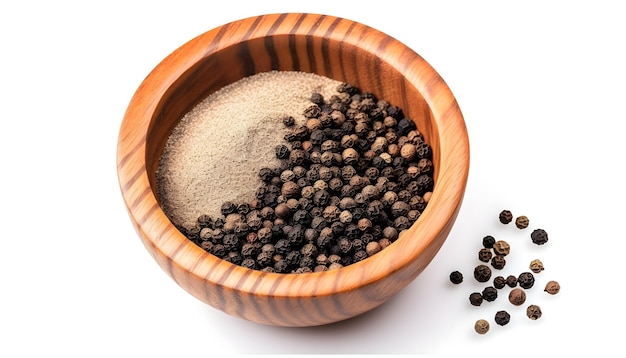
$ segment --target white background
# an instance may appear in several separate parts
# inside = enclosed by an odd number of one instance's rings
[[[624,141],[626,61],[626,14],[618,1],[453,1],[409,2],[391,1],[228,1],[220,6],[182,0],[134,2],[23,1],[0,5],[0,84],[2,183],[0,187],[0,357],[52,356],[81,357],[109,356],[200,357],[222,352],[229,354],[412,354],[489,355],[514,353],[544,356],[551,354],[621,355],[623,335],[624,231]],[[471,169],[464,203],[453,231],[435,260],[412,284],[381,307],[352,320],[321,327],[295,329],[262,326],[229,316],[201,303],[177,286],[153,261],[134,232],[123,205],[116,177],[116,147],[118,130],[128,102],[143,79],[168,54],[192,38],[215,27],[240,18],[272,12],[304,12],[323,13],[352,19],[391,35],[421,54],[442,76],[456,96],[465,117],[471,142]],[[527,300],[543,307],[544,317],[533,322],[503,297],[479,307],[469,306],[468,294],[483,287],[471,279],[482,237],[488,234],[509,242],[513,250],[503,274],[518,274],[536,257],[546,264]],[[525,231],[499,224],[497,214],[504,208],[529,217],[532,225]],[[544,228],[551,240],[542,247],[530,243],[530,229]],[[498,309],[508,309],[513,320],[504,328],[493,324],[493,316]],[[491,332],[481,337],[473,331],[473,322],[482,317],[492,322]],[[542,285],[552,278],[561,282],[562,292],[553,297],[542,292]],[[457,269],[465,273],[466,281],[457,287],[449,283],[447,274]]]

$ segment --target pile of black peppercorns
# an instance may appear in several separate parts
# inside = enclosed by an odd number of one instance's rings
[[[493,278],[492,285],[486,287],[480,292],[472,292],[469,296],[469,303],[474,306],[481,306],[483,301],[492,302],[498,298],[498,292],[506,286],[510,287],[508,298],[510,303],[516,306],[524,304],[526,300],[526,291],[532,288],[535,283],[535,277],[532,273],[537,274],[544,270],[543,264],[539,259],[535,259],[530,262],[529,268],[531,272],[524,271],[517,276],[511,275],[504,277],[499,275]],[[478,253],[478,258],[482,263],[474,268],[473,275],[475,280],[482,283],[490,282],[492,276],[492,269],[499,270],[503,269],[506,264],[505,257],[510,254],[510,246],[505,240],[496,240],[492,235],[487,235],[482,240],[482,247]],[[548,236],[544,229],[536,229],[530,235],[533,243],[539,245],[547,244]],[[505,310],[501,310],[495,313],[494,322],[502,327],[510,322],[510,314]],[[527,307],[526,312],[527,317],[534,321],[542,316],[541,309],[538,305],[531,304]],[[489,321],[481,319],[475,323],[474,328],[477,333],[484,334],[489,331]],[[558,281],[549,281],[543,290],[552,295],[556,294],[561,290]],[[499,221],[503,224],[508,224],[514,220],[510,211],[504,209],[499,215]],[[530,225],[527,216],[518,216],[515,221],[516,227],[521,230],[525,229]],[[452,271],[448,277],[453,284],[459,284],[463,282],[463,274],[459,271]]]
[[[278,168],[262,168],[259,174],[262,184],[256,191],[256,197],[247,203],[225,202],[221,207],[221,217],[200,216],[193,228],[179,228],[188,238],[211,254],[238,265],[267,272],[286,273],[300,273],[324,271],[352,264],[372,256],[392,243],[420,217],[428,202],[434,186],[433,173],[432,150],[412,120],[404,117],[402,109],[344,82],[338,89],[338,93],[327,100],[317,92],[311,96],[311,104],[304,112],[306,124],[297,126],[293,117],[284,117],[283,124],[292,129],[285,137],[285,143],[276,146],[276,157],[282,162]]]

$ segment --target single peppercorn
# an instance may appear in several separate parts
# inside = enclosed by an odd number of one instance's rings
[[[504,268],[506,264],[506,261],[504,256],[502,255],[495,255],[491,260],[491,266],[495,269],[500,270]]]
[[[527,307],[526,313],[527,317],[531,319],[531,320],[535,320],[539,319],[542,315],[542,313],[541,308],[537,305],[532,304]]]
[[[483,319],[478,319],[480,320],[477,320],[474,326],[475,331],[479,334],[486,334],[489,330],[490,327],[489,322]]]
[[[517,286],[517,277],[513,275],[509,275],[508,277],[507,275],[506,282],[507,286],[513,288]]]
[[[552,280],[548,282],[547,281],[544,291],[551,295],[555,295],[555,294],[559,293],[560,289],[560,284],[556,281]]]
[[[479,306],[481,305],[483,301],[483,297],[481,293],[477,292],[474,292],[469,295],[469,300],[471,305],[475,306]]]
[[[521,287],[525,289],[529,289],[533,287],[535,280],[534,275],[530,272],[523,272],[518,276],[518,280],[517,281],[520,287]]]
[[[510,321],[510,314],[507,312],[503,310],[496,312],[494,319],[497,324],[501,326],[503,326],[509,323]]]
[[[482,243],[484,247],[485,248],[489,248],[487,249],[493,248],[494,245],[496,241],[494,237],[489,235],[487,235],[482,239]]]
[[[499,215],[499,221],[503,224],[508,224],[512,221],[513,217],[512,213],[508,210],[502,210]]]
[[[499,240],[494,243],[493,248],[495,254],[498,255],[505,256],[509,254],[510,252],[510,246],[507,241],[501,240]]]
[[[483,248],[479,250],[478,255],[478,259],[483,262],[488,262],[490,261],[492,257],[492,253],[490,249],[486,248]]]
[[[474,270],[474,275],[475,279],[479,282],[486,282],[490,280],[492,272],[490,268],[487,266],[483,264],[476,266]]]
[[[516,306],[519,306],[523,304],[526,300],[526,294],[524,290],[520,288],[513,288],[509,293],[509,299],[510,303]]]
[[[506,279],[502,276],[496,276],[493,281],[493,286],[497,289],[501,289],[505,287],[506,285]]]
[[[546,231],[542,229],[535,229],[531,234],[531,238],[532,242],[538,245],[542,245],[548,242],[548,235]]]
[[[517,217],[515,221],[515,224],[518,229],[526,229],[529,225],[529,221],[528,217],[522,215],[522,216]]]
[[[489,286],[484,288],[482,292],[482,296],[485,301],[492,302],[496,300],[498,296],[498,292],[496,288],[492,286]]]
[[[449,276],[450,281],[454,284],[459,284],[463,282],[463,276],[461,272],[457,271],[453,271]]]
[[[544,270],[544,266],[541,260],[537,259],[535,259],[531,261],[529,267],[531,271],[535,273],[539,273]]]

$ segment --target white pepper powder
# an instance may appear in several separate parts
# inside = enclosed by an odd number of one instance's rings
[[[206,98],[185,115],[174,129],[165,145],[156,174],[157,190],[162,209],[174,224],[187,227],[195,224],[198,216],[205,214],[215,217],[220,216],[220,206],[224,201],[249,202],[260,184],[259,171],[262,167],[277,167],[279,162],[275,155],[275,146],[284,142],[283,136],[291,130],[283,125],[282,119],[287,116],[294,117],[296,125],[305,124],[304,109],[310,105],[311,93],[320,92],[326,100],[338,93],[336,90],[340,82],[315,74],[293,71],[271,71],[250,76],[224,87]]]

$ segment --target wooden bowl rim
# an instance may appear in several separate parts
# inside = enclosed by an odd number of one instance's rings
[[[227,289],[271,297],[296,297],[332,295],[353,290],[379,281],[412,262],[427,249],[440,233],[449,225],[449,218],[455,216],[461,205],[469,171],[469,142],[463,117],[453,94],[438,73],[418,54],[394,38],[368,26],[351,20],[328,15],[299,13],[278,13],[254,16],[230,22],[199,35],[172,52],[153,69],[136,91],[123,118],[122,127],[130,134],[119,132],[117,158],[118,176],[122,194],[129,214],[145,244],[170,260],[170,264],[200,279]],[[330,30],[323,35],[334,41],[353,41],[352,44],[372,53],[388,63],[407,78],[423,96],[430,108],[437,126],[441,154],[438,179],[445,178],[446,192],[441,191],[442,183],[436,186],[429,204],[419,219],[406,233],[390,246],[372,257],[336,270],[302,274],[267,273],[234,265],[209,254],[189,240],[176,229],[162,211],[151,189],[145,167],[146,135],[160,97],[177,78],[201,59],[229,46],[238,44],[242,38],[234,36],[230,38],[220,37],[219,48],[212,40],[227,27],[241,27],[251,29],[246,34],[246,41],[267,36],[265,31],[254,31],[262,19],[264,24],[273,23],[279,19],[297,19],[316,15],[321,21],[347,21],[354,27],[383,35],[387,42],[402,50],[401,58],[392,54],[376,52],[376,47],[368,48],[367,42],[358,42],[352,38],[340,38]],[[278,26],[272,35],[319,36],[316,34],[304,33],[292,28],[286,33]],[[120,169],[132,161],[139,161],[143,171],[132,174]],[[137,191],[141,192],[141,200],[145,201],[145,205],[137,205]],[[181,277],[172,277],[177,281],[185,279]]]

